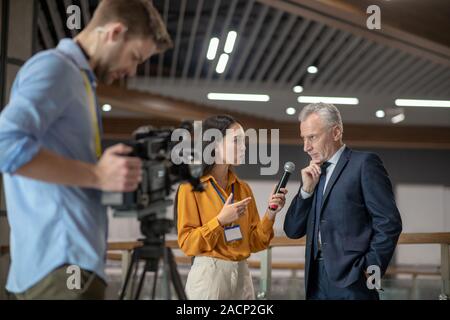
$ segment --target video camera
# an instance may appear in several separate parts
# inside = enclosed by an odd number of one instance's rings
[[[102,196],[102,203],[112,208],[115,216],[136,217],[141,223],[141,232],[148,237],[157,237],[168,232],[173,225],[173,221],[166,219],[166,208],[174,203],[167,198],[173,190],[172,186],[179,182],[189,182],[192,186],[194,191],[203,191],[203,187],[199,180],[202,174],[202,165],[184,161],[180,164],[176,164],[171,160],[172,150],[175,145],[171,140],[173,128],[167,128],[157,129],[151,126],[140,128],[133,133],[134,139],[125,143],[134,149],[129,156],[138,157],[143,161],[143,173],[142,180],[136,191],[127,193],[113,192],[104,192]],[[189,123],[185,122],[180,127],[192,131]],[[188,159],[194,159],[193,149],[188,151]]]
[[[139,298],[145,278],[146,272],[150,271],[154,273],[152,298],[155,297],[156,283],[158,276],[158,267],[161,259],[164,263],[164,268],[168,273],[168,279],[171,279],[179,299],[187,299],[180,276],[177,270],[174,256],[170,248],[165,246],[165,234],[169,232],[174,225],[174,220],[166,218],[166,208],[174,203],[168,197],[172,191],[172,186],[179,182],[190,182],[193,191],[203,191],[203,186],[200,180],[203,170],[203,166],[193,148],[182,148],[178,155],[177,142],[172,141],[173,128],[157,129],[151,126],[138,128],[133,134],[134,140],[124,143],[132,147],[132,151],[128,156],[139,157],[142,161],[143,174],[142,180],[136,191],[127,193],[105,192],[102,196],[102,203],[113,209],[115,216],[136,217],[140,223],[140,228],[143,235],[142,246],[134,249],[132,258],[127,270],[125,281],[120,294],[120,299],[124,299],[130,281],[136,277],[140,259],[146,262],[142,271],[135,295],[135,299]],[[183,122],[180,127],[186,133],[191,134],[193,130],[192,122]]]

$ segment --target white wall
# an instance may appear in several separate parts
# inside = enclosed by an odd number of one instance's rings
[[[440,185],[413,185],[399,184],[396,189],[396,194],[397,202],[403,221],[403,232],[409,233],[434,232],[450,232],[450,188]],[[440,245],[402,245],[397,248],[397,262],[403,264],[440,264]]]

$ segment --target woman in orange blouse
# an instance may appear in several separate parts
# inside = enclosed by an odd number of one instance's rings
[[[203,132],[209,129],[218,129],[224,137],[223,141],[217,143],[213,156],[215,161],[212,165],[206,165],[201,180],[205,187],[205,192],[193,192],[190,184],[182,184],[179,189],[177,206],[178,216],[178,244],[186,255],[195,257],[186,284],[186,292],[189,299],[254,299],[254,291],[251,277],[246,260],[252,253],[266,249],[273,236],[273,227],[275,216],[284,207],[287,190],[281,188],[281,193],[270,196],[268,207],[276,204],[277,210],[267,210],[264,217],[260,219],[252,192],[248,184],[237,177],[230,167],[241,163],[245,156],[245,135],[242,126],[231,117],[222,115],[208,118],[203,123]]]

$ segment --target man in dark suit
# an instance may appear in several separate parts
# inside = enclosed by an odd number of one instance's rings
[[[301,136],[304,141],[304,150],[311,158],[310,165],[301,170],[302,186],[289,207],[284,224],[284,230],[289,238],[300,238],[306,235],[305,283],[307,299],[379,299],[378,292],[367,285],[367,277],[374,269],[381,277],[385,272],[394,252],[402,227],[401,217],[397,208],[389,177],[379,157],[372,153],[355,151],[348,148],[342,143],[343,127],[341,117],[337,108],[330,104],[319,103],[306,106],[299,115]]]

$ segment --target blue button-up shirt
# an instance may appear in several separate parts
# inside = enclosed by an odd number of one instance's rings
[[[108,227],[106,209],[101,203],[101,193],[97,190],[52,184],[14,175],[15,171],[28,162],[43,148],[68,158],[94,164],[96,160],[93,122],[85,85],[81,72],[87,72],[92,85],[95,86],[95,77],[82,51],[73,40],[63,39],[56,48],[39,53],[30,59],[19,72],[13,85],[9,103],[0,115],[0,170],[4,175],[4,183],[8,216],[11,229],[11,264],[6,288],[11,292],[17,293],[23,292],[41,280],[54,269],[64,264],[72,264],[93,272],[105,279],[104,269]],[[99,111],[97,106],[98,119],[100,119]]]

